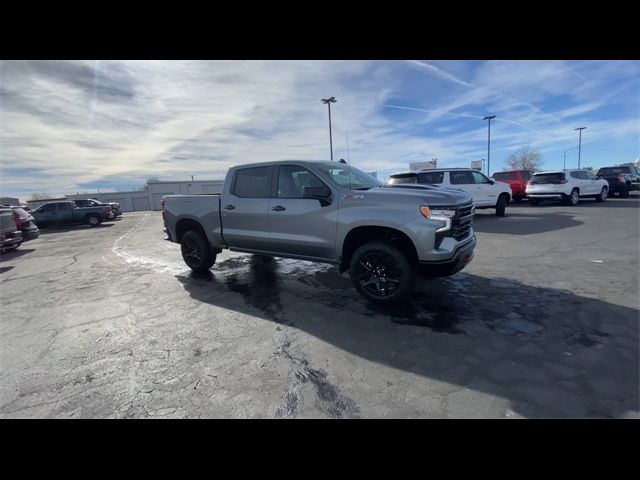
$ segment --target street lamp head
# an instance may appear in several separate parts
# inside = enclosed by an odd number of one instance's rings
[[[582,130],[588,128],[586,127],[579,127],[577,128],[573,129],[575,130]]]
[[[490,116],[486,116],[482,119],[485,120],[489,120],[497,117],[495,116],[497,115],[494,115]]]
[[[335,103],[338,101],[334,98],[336,97],[331,96],[333,97],[331,97],[327,99],[321,99],[322,103],[326,104],[331,103]]]

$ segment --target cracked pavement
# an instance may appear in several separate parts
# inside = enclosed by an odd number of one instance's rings
[[[639,418],[639,228],[640,196],[637,192],[627,199],[610,198],[604,205],[585,200],[576,207],[511,205],[505,218],[495,218],[488,209],[478,211],[475,222],[478,245],[473,262],[463,271],[447,279],[418,280],[411,299],[393,308],[368,304],[356,294],[347,278],[328,265],[223,252],[208,275],[192,275],[180,257],[178,245],[164,241],[160,212],[126,213],[121,220],[94,228],[43,229],[41,237],[0,258],[0,418],[379,418],[584,418]]]

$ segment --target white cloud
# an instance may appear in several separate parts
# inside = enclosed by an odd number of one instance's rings
[[[575,65],[564,62],[486,62],[465,70],[465,64],[455,64],[457,76],[426,62],[300,61],[128,61],[0,62],[0,179],[2,194],[16,193],[25,197],[36,191],[77,192],[110,180],[141,184],[149,177],[221,177],[230,165],[287,158],[322,159],[329,158],[327,110],[319,99],[333,94],[339,101],[332,108],[335,158],[347,158],[346,133],[348,129],[350,157],[354,165],[370,170],[401,170],[411,161],[438,157],[444,165],[461,165],[485,155],[486,123],[480,120],[488,112],[499,115],[492,127],[492,156],[506,155],[508,146],[528,144],[547,149],[574,141],[573,123],[589,120],[588,142],[602,139],[637,138],[638,111],[607,120],[592,116],[603,108],[623,104],[634,80],[638,80],[638,67],[631,62]],[[403,90],[402,78],[414,71],[445,80],[451,89],[437,96],[425,91],[417,104],[401,101],[410,93]],[[544,102],[564,95],[573,99],[556,108],[545,107]],[[576,83],[575,69],[587,80]]]

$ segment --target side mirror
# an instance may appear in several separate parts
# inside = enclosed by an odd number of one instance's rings
[[[328,206],[331,202],[331,196],[332,192],[330,188],[325,185],[321,186],[317,186],[313,187],[307,186],[303,187],[302,192],[302,198],[315,199],[319,200],[322,206]]]

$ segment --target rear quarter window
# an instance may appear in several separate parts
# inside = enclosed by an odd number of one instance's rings
[[[556,173],[549,173],[537,174],[532,176],[531,183],[535,184],[536,183],[550,183],[565,180],[565,174],[562,172],[558,172]]]
[[[418,183],[423,184],[439,184],[443,183],[444,176],[444,172],[428,172],[426,173],[422,173],[418,174]]]
[[[518,176],[516,172],[498,172],[493,175],[494,180],[518,180]]]

